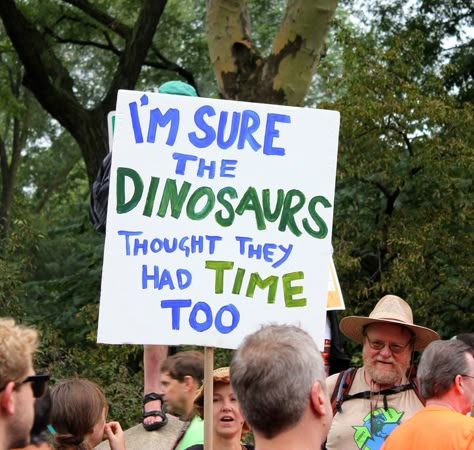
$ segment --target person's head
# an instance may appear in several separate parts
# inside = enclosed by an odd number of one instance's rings
[[[230,374],[229,367],[214,369],[213,376],[213,431],[215,435],[222,439],[235,440],[239,443],[242,435],[249,431],[249,429],[241,414],[238,402],[230,383]],[[200,417],[204,418],[204,386],[202,386],[196,394],[195,403],[195,408]]]
[[[409,305],[400,297],[393,295],[386,295],[380,299],[368,317],[364,316],[349,316],[342,319],[340,323],[340,328],[343,334],[355,341],[363,345],[363,357],[364,367],[372,381],[380,385],[392,385],[400,382],[410,365],[413,350],[422,349],[432,341],[440,338],[438,333],[428,328],[414,324],[412,311]]]
[[[193,402],[197,391],[201,386],[204,375],[204,361],[203,354],[198,351],[181,351],[165,359],[161,366],[161,381],[165,403],[167,410],[180,416],[190,416],[193,410]]]
[[[37,331],[17,324],[13,319],[0,318],[0,445],[4,445],[6,448],[23,447],[30,442],[30,433],[34,419],[34,407],[35,397],[39,397],[44,393],[44,379],[42,386],[43,392],[39,392],[39,381],[34,378],[33,356],[37,348]]]
[[[330,427],[332,415],[329,399],[326,391],[324,367],[320,351],[310,335],[299,327],[291,325],[267,325],[245,338],[233,357],[230,368],[231,382],[245,418],[256,435],[260,434],[266,439],[278,438],[281,433],[293,428],[308,417],[312,422],[312,428],[323,435],[316,437],[323,441]]]
[[[474,400],[474,353],[471,347],[460,340],[439,341],[432,342],[424,351],[421,358],[417,374],[420,384],[421,394],[427,399],[438,399],[443,398],[448,400],[455,409],[464,414],[471,410]]]
[[[61,381],[52,389],[51,394],[52,405],[50,417],[51,424],[55,431],[54,436],[54,446],[58,449],[64,448],[91,449],[101,442],[104,436],[104,428],[108,411],[108,404],[104,393],[98,385],[90,380],[77,378]]]

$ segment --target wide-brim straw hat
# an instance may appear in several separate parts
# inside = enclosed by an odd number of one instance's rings
[[[363,328],[371,323],[386,323],[402,325],[412,331],[415,335],[414,350],[423,349],[431,342],[440,338],[439,334],[433,330],[413,323],[413,315],[411,307],[400,297],[393,295],[386,295],[380,299],[368,317],[362,316],[348,316],[342,319],[339,326],[341,331],[344,335],[357,342],[362,344],[364,340]]]

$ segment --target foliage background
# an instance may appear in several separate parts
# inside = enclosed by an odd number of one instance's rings
[[[338,110],[342,116],[333,235],[334,257],[347,308],[341,315],[369,313],[377,299],[386,293],[395,293],[408,300],[413,307],[416,322],[438,330],[444,339],[473,329],[473,149],[473,98],[474,56],[472,36],[463,32],[472,29],[473,8],[451,1],[413,1],[410,8],[403,2],[342,2],[328,38],[327,50],[305,100],[305,105]],[[142,347],[96,345],[96,332],[104,236],[92,229],[89,219],[89,181],[79,147],[70,134],[49,116],[22,84],[22,71],[18,56],[0,25],[0,143],[2,194],[0,264],[0,314],[37,327],[41,332],[41,347],[36,366],[51,373],[54,380],[77,375],[93,379],[104,387],[111,404],[111,415],[128,427],[140,420],[143,377]],[[50,38],[74,77],[77,95],[92,104],[103,95],[116,63],[110,53],[78,41],[91,32],[80,22],[60,21],[57,2],[45,1],[40,9],[28,1],[18,2]],[[190,72],[202,96],[218,97],[218,90],[207,52],[204,2],[189,0],[169,0],[154,39],[164,57]],[[254,42],[267,55],[285,7],[285,1],[248,1]],[[171,70],[144,65],[136,89],[149,89],[178,76]],[[133,23],[136,1],[124,0],[113,2],[102,0],[94,4],[122,18],[125,23]],[[218,349],[215,366],[228,364],[232,352]],[[347,341],[347,351],[358,362],[358,349]],[[62,43],[58,36],[75,36],[76,42]],[[12,202],[8,204],[5,193],[12,185]]]

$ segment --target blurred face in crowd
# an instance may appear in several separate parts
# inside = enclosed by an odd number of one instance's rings
[[[372,381],[382,386],[390,386],[400,383],[410,364],[412,349],[412,334],[407,328],[395,324],[383,323],[376,323],[368,326],[365,332],[365,336],[363,348],[363,359],[365,369]]]
[[[230,384],[226,383],[214,383],[213,404],[213,414],[214,432],[219,436],[225,438],[231,438],[235,437],[240,440],[244,420],[240,412],[239,405],[235,395]]]
[[[170,372],[161,372],[161,381],[164,398],[164,402],[168,411],[173,414],[180,416],[184,416],[188,414],[187,407],[188,403],[187,386],[186,377],[182,382],[170,376]]]
[[[34,396],[31,382],[22,383],[22,380],[17,380],[16,384],[11,393],[14,404],[14,414],[9,417],[9,431],[11,431],[12,443],[11,448],[26,446],[30,441],[30,432],[32,428],[34,420],[34,406],[35,398]],[[29,365],[28,371],[22,379],[35,374],[31,362]],[[9,383],[10,389],[13,383]]]
[[[88,438],[88,442],[94,447],[98,445],[104,438],[105,429],[107,413],[106,409],[104,406],[103,412],[99,420],[94,426],[90,435]]]

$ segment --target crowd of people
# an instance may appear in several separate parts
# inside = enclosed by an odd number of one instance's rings
[[[159,433],[168,423],[167,413],[179,417],[183,424],[172,448],[179,450],[204,450],[204,422],[212,420],[212,450],[355,449],[408,450],[422,448],[449,450],[474,450],[474,419],[471,414],[474,402],[474,333],[459,335],[449,340],[442,340],[434,330],[415,324],[410,306],[398,296],[388,295],[380,299],[368,316],[347,316],[340,321],[340,330],[344,335],[362,345],[362,366],[345,370],[327,377],[320,350],[308,333],[296,325],[268,324],[246,337],[234,354],[230,366],[216,369],[213,374],[212,417],[204,417],[204,357],[200,351],[180,351],[163,359],[154,378],[161,379],[156,394],[144,402],[159,401],[159,409],[145,411],[144,419],[157,416],[160,420],[142,424],[145,430]],[[105,438],[111,450],[130,448],[119,422],[107,420],[108,404],[102,388],[90,380],[78,378],[63,380],[48,388],[48,375],[34,372],[33,359],[38,343],[37,331],[4,317],[0,322],[0,450],[46,448],[58,450],[92,450]],[[417,368],[414,363],[415,350],[423,351]],[[253,444],[243,443],[249,430]]]

